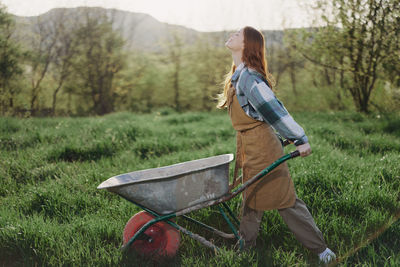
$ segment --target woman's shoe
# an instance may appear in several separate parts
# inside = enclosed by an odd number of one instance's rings
[[[333,262],[335,259],[336,261],[336,256],[334,252],[333,252],[328,248],[326,248],[323,252],[319,254],[319,259],[321,263],[327,264]]]

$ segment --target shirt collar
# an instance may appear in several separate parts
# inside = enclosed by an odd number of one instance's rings
[[[242,61],[238,66],[236,70],[241,70],[245,65],[244,61],[243,63]]]
[[[239,76],[241,71],[245,66],[244,62],[241,62],[237,67],[235,71],[232,76],[231,81],[233,81],[233,82],[237,80]]]

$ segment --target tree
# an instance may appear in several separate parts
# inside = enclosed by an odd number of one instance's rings
[[[296,74],[300,69],[304,68],[304,61],[300,54],[296,51],[295,46],[290,40],[291,33],[289,31],[285,31],[285,35],[283,41],[283,45],[280,47],[275,49],[275,59],[276,81],[277,86],[284,72],[288,72],[292,87],[293,94],[297,97],[299,94],[296,86],[297,82],[296,78],[297,78]]]
[[[194,46],[190,48],[194,51],[188,56],[189,67],[191,72],[195,78],[195,85],[197,99],[201,101],[198,105],[200,109],[209,111],[215,107],[215,95],[222,89],[217,87],[220,80],[224,73],[219,73],[223,70],[231,63],[225,59],[228,58],[224,52],[222,58],[217,48],[213,43],[223,42],[223,40],[217,40],[218,36],[214,37],[207,35],[199,36]],[[226,63],[224,67],[223,63]]]
[[[175,110],[177,111],[181,111],[180,92],[180,83],[179,79],[180,79],[181,68],[183,48],[183,43],[182,39],[178,33],[174,31],[170,34],[172,35],[172,39],[171,41],[167,43],[168,47],[168,57],[170,61],[173,65],[172,79],[174,94],[174,102]]]
[[[17,43],[12,40],[12,35],[14,31],[14,22],[11,17],[1,5],[0,7],[0,93],[1,91],[0,98],[1,111],[3,115],[14,107],[14,99],[16,92],[16,88],[10,84],[15,79],[22,74],[22,69],[20,63],[22,56],[23,55]]]
[[[75,33],[76,29],[76,18],[66,16],[66,9],[59,9],[49,21],[58,32],[57,33],[58,39],[55,44],[54,49],[54,53],[52,59],[52,67],[51,69],[53,78],[55,81],[55,86],[54,90],[52,94],[52,106],[51,111],[53,116],[55,115],[56,111],[57,96],[62,88],[65,82],[71,75],[73,71],[72,67],[74,58],[77,54],[77,50],[78,40]]]
[[[30,91],[30,109],[31,115],[35,115],[38,109],[38,100],[41,89],[41,84],[42,82],[49,72],[50,66],[54,58],[55,49],[58,39],[59,30],[53,26],[57,26],[50,23],[38,16],[35,24],[33,28],[34,34],[33,38],[31,40],[31,50],[29,51],[27,63],[29,67],[27,72],[30,78],[30,82],[31,86]]]
[[[91,12],[86,8],[84,21],[77,31],[77,37],[79,40],[78,50],[79,56],[74,64],[74,68],[80,79],[83,88],[89,90],[82,93],[85,97],[92,101],[93,105],[91,109],[96,115],[102,115],[114,111],[115,92],[114,81],[115,77],[123,68],[125,63],[124,56],[122,49],[124,42],[122,38],[112,27],[112,22],[107,17],[105,13],[98,12],[98,13]]]
[[[368,113],[371,96],[382,69],[382,62],[390,62],[389,58],[394,55],[399,42],[400,20],[400,0],[334,0],[330,1],[324,0],[317,0],[315,9],[322,10],[322,18],[326,25],[314,31],[303,31],[301,36],[302,40],[297,42],[297,47],[305,58],[318,65],[340,71],[349,76],[349,84],[345,87],[350,93],[358,111]]]

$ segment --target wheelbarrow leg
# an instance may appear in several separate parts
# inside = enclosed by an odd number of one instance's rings
[[[238,239],[239,243],[240,250],[242,250],[244,246],[243,241],[243,240],[239,234],[237,230],[228,217],[220,206],[218,206],[218,208],[220,212],[228,224],[237,239]]]
[[[240,225],[240,222],[239,221],[230,208],[225,202],[222,202],[222,204],[228,212],[229,214],[234,220],[237,225]]]

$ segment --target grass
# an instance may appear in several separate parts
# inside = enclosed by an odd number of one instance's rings
[[[184,235],[177,256],[160,263],[131,254],[125,256],[120,250],[124,225],[139,209],[114,194],[95,189],[101,182],[114,175],[136,170],[159,167],[176,163],[235,151],[235,135],[226,113],[189,113],[179,114],[168,111],[149,114],[117,113],[102,117],[80,118],[32,118],[28,119],[0,118],[0,266],[43,266],[153,266],[157,265],[176,266],[295,266],[317,265],[316,256],[310,253],[296,241],[276,211],[265,212],[256,250],[239,254],[233,250],[233,241],[225,241],[179,219],[178,223],[213,240],[222,247],[222,251],[216,254]],[[331,249],[338,254],[341,266],[400,266],[400,137],[400,119],[396,117],[367,116],[352,112],[320,113],[294,113],[295,119],[302,125],[309,137],[313,152],[310,157],[292,160],[289,165],[298,196],[304,200]],[[195,218],[224,230],[229,231],[215,208],[207,208],[191,214]],[[240,198],[235,198],[229,204],[234,211],[239,212]]]

